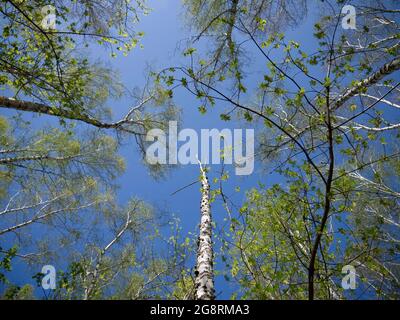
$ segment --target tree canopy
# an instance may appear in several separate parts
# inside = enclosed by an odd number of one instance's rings
[[[179,64],[151,70],[145,77],[145,87],[135,90],[121,80],[111,67],[96,60],[91,53],[104,49],[109,60],[127,55],[141,45],[140,20],[152,11],[141,1],[51,1],[58,17],[55,28],[45,28],[42,23],[46,1],[1,0],[0,86],[3,91],[0,97],[0,282],[4,285],[3,299],[29,299],[37,296],[32,284],[17,286],[6,277],[17,260],[35,268],[57,260],[64,269],[57,274],[57,287],[46,297],[50,299],[192,299],[196,285],[194,265],[196,234],[183,232],[181,220],[132,194],[128,202],[120,203],[118,180],[127,166],[120,150],[123,143],[135,141],[143,161],[148,142],[144,137],[151,128],[167,129],[169,120],[182,121],[176,95],[187,94],[192,102],[183,109],[196,108],[198,117],[218,116],[221,124],[253,128],[256,134],[256,157],[259,180],[247,189],[233,184],[223,162],[219,169],[209,168],[213,177],[210,193],[211,206],[222,206],[224,218],[213,224],[215,272],[234,288],[230,293],[231,299],[398,299],[400,291],[399,244],[400,166],[399,73],[400,65],[399,38],[400,11],[395,1],[382,1],[226,0],[184,0],[181,8],[185,17],[182,22],[190,35],[180,55]],[[353,266],[357,272],[358,290],[344,290],[342,283],[344,266]],[[145,165],[153,177],[174,178],[167,173],[171,166]],[[113,105],[122,98],[129,103],[121,113]],[[344,5],[352,5],[356,16],[348,18]],[[344,27],[354,18],[357,29]],[[44,274],[33,275],[39,286]]]

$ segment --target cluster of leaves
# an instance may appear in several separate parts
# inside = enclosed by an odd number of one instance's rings
[[[18,248],[14,246],[14,247],[11,248],[7,250],[3,251],[3,250],[0,246],[0,252],[2,256],[0,262],[0,283],[6,283],[7,281],[6,275],[2,272],[8,272],[12,270],[12,266],[11,264],[12,260],[16,255]]]
[[[28,96],[56,108],[61,108],[76,116],[86,113],[93,109],[98,108],[106,101],[108,97],[116,93],[115,79],[110,77],[110,70],[90,62],[83,50],[92,42],[96,42],[100,45],[109,47],[113,51],[115,47],[126,54],[136,46],[143,33],[134,31],[132,27],[138,20],[139,15],[149,11],[139,0],[132,4],[125,1],[116,1],[101,4],[94,1],[57,1],[51,2],[39,0],[29,1],[10,1],[2,0],[0,4],[1,12],[4,18],[0,31],[2,35],[0,43],[1,66],[0,81],[1,87],[13,90],[15,98]],[[42,12],[47,5],[52,5],[55,11],[56,21],[56,29],[47,29],[44,23],[46,12]]]

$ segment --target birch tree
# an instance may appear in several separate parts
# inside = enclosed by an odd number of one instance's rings
[[[195,276],[195,300],[211,300],[215,299],[214,279],[213,262],[214,258],[212,236],[212,221],[210,205],[210,188],[205,169],[199,161],[201,176],[200,175],[201,185],[201,206],[200,204],[201,217],[199,231]]]
[[[151,127],[160,125],[165,119],[165,115],[173,109],[167,94],[158,88],[147,86],[140,91],[122,84],[113,70],[89,59],[87,50],[101,46],[109,50],[110,60],[118,56],[117,52],[125,56],[138,45],[144,34],[134,29],[141,16],[148,13],[148,8],[139,0],[131,4],[125,1],[106,1],[101,4],[95,1],[78,2],[74,1],[53,1],[52,8],[55,19],[55,26],[51,28],[46,27],[46,10],[48,3],[40,0],[28,1],[10,1],[2,0],[0,6],[0,13],[4,19],[1,28],[2,36],[0,44],[1,61],[0,85],[5,91],[0,97],[0,108],[9,109],[20,112],[57,117],[62,124],[69,121],[102,129],[109,129],[134,136],[140,147],[143,134]],[[119,120],[112,116],[112,109],[107,104],[109,99],[118,99],[123,95],[128,96],[132,102],[125,109],[125,113]],[[152,109],[153,105],[162,105],[166,108],[157,112]]]
[[[0,99],[0,110],[5,111],[0,118],[0,179],[0,234],[1,240],[16,244],[11,248],[1,246],[1,257],[8,261],[12,258],[20,259],[32,265],[60,257],[76,250],[76,245],[81,242],[91,225],[98,225],[107,220],[108,208],[115,205],[115,179],[124,171],[124,161],[117,153],[121,138],[132,137],[137,143],[139,151],[143,151],[142,139],[147,129],[155,126],[160,127],[175,111],[168,92],[148,84],[142,89],[124,86],[114,71],[89,57],[88,49],[105,48],[112,59],[120,55],[126,55],[138,45],[144,34],[134,27],[141,16],[148,13],[148,9],[142,2],[110,1],[99,2],[53,1],[51,9],[46,1],[5,1],[0,1],[0,13],[2,17],[0,48],[0,85],[2,92]],[[128,96],[131,102],[121,118],[116,119],[108,103],[110,99],[116,101],[123,96]],[[75,295],[88,298],[97,295],[97,284],[86,284],[86,295]],[[92,279],[97,279],[96,268],[90,265],[86,269]],[[48,13],[55,14],[55,25],[47,27]],[[92,249],[90,260],[104,262],[106,258],[97,257]],[[101,241],[93,236],[92,246],[102,246]],[[72,263],[73,273],[80,269],[80,264]],[[58,123],[52,122],[51,118],[58,119]],[[6,262],[6,272],[11,266]],[[153,106],[164,106],[154,110]]]

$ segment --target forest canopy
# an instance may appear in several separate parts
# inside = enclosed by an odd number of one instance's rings
[[[400,299],[400,76],[400,9],[397,1],[289,0],[214,0],[152,1],[0,0],[0,295],[2,299],[128,299],[202,300],[207,299]],[[208,163],[189,146],[192,137],[203,129],[217,128],[221,142]],[[164,155],[184,154],[192,164],[175,162],[149,162],[146,156],[154,138],[149,132],[163,137]],[[255,169],[240,179],[234,176],[249,154]],[[44,266],[55,266],[54,284],[43,288]],[[254,138],[228,143],[241,129],[254,131]],[[173,122],[177,127],[183,133],[174,138],[168,131]],[[240,152],[241,162],[227,157]],[[172,141],[186,142],[179,151]]]

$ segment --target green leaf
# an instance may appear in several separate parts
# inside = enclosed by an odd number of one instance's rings
[[[220,116],[221,120],[226,121],[232,120],[231,119],[230,115],[226,114],[220,114]]]
[[[205,114],[207,110],[205,106],[203,105],[202,105],[198,107],[199,112],[204,115]]]

